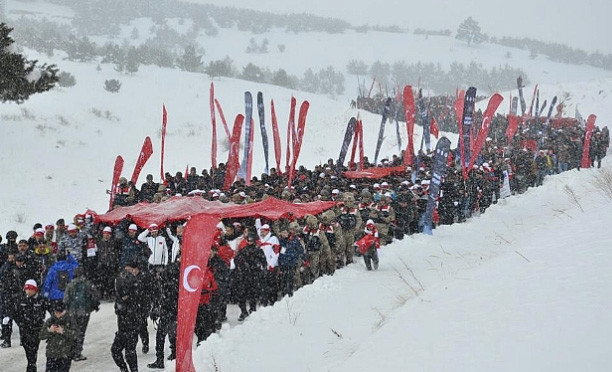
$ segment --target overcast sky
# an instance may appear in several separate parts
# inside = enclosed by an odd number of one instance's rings
[[[607,20],[612,14],[612,0],[561,0],[555,1],[533,0],[464,0],[460,1],[454,0],[318,0],[248,0],[183,0],[188,1],[244,8],[253,8],[280,13],[296,13],[307,12],[319,15],[345,19],[355,25],[367,24],[394,25],[408,27],[411,31],[418,27],[432,29],[450,29],[454,32],[462,21],[470,15],[479,23],[483,31],[492,36],[523,36],[548,41],[560,42],[591,52],[597,50],[607,53],[612,53],[612,23]]]

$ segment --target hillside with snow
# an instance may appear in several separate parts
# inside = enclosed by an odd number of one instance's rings
[[[544,186],[505,200],[467,223],[437,228],[432,236],[415,235],[382,248],[380,271],[366,272],[361,261],[307,287],[239,323],[237,309],[230,309],[228,323],[194,352],[197,371],[356,371],[361,370],[422,371],[610,371],[608,334],[612,333],[611,302],[612,282],[611,239],[607,229],[612,221],[610,191],[612,164],[608,156],[599,170],[572,171],[546,179]],[[299,164],[309,167],[337,158],[348,119],[359,114],[363,121],[365,154],[373,158],[380,115],[349,108],[359,89],[356,77],[345,72],[349,60],[396,62],[436,62],[445,68],[454,62],[477,62],[490,69],[508,64],[526,72],[531,83],[524,89],[529,100],[534,84],[539,82],[541,99],[557,96],[565,102],[565,115],[573,117],[577,107],[584,117],[595,113],[599,127],[612,123],[612,72],[588,66],[553,62],[541,55],[531,59],[529,52],[486,43],[473,47],[455,38],[379,32],[313,33],[291,34],[277,28],[257,35],[234,28],[221,29],[217,37],[197,36],[206,50],[205,61],[230,57],[239,68],[251,63],[300,75],[308,68],[319,69],[330,65],[345,75],[345,93],[326,96],[231,78],[211,78],[205,74],[143,65],[133,74],[118,73],[112,63],[68,61],[64,52],[57,49],[51,56],[24,48],[27,58],[53,64],[74,75],[78,84],[33,96],[22,105],[4,103],[0,112],[0,206],[0,231],[16,230],[22,239],[30,236],[33,223],[53,224],[59,217],[69,219],[88,208],[106,213],[114,160],[120,154],[125,160],[123,176],[130,176],[145,136],[152,137],[154,153],[140,175],[139,186],[149,172],[159,179],[162,104],[168,109],[165,170],[173,173],[194,166],[199,170],[210,167],[211,131],[208,89],[212,81],[230,126],[236,115],[244,111],[244,91],[264,92],[268,126],[270,100],[274,98],[283,146],[291,96],[311,102]],[[109,350],[116,324],[111,304],[103,304],[101,311],[93,314],[85,343],[86,364],[72,364],[75,371],[115,370]],[[69,23],[73,16],[72,9],[41,1],[5,1],[9,23],[24,15]],[[90,37],[100,43],[112,39],[137,44],[145,40],[152,21],[142,18],[124,26],[119,35]],[[21,371],[25,361],[21,347],[0,351],[7,371]],[[263,173],[264,161],[259,129],[255,130],[253,175]],[[382,156],[398,153],[394,126],[387,126]],[[251,38],[270,40],[269,54],[245,53]],[[228,145],[218,118],[219,161],[226,161]],[[119,79],[123,85],[117,94],[103,89],[107,79]],[[505,98],[497,112],[507,113],[510,95],[517,96],[516,89],[500,92]],[[188,27],[188,20],[167,20],[178,32]],[[155,356],[139,353],[141,371]],[[140,30],[138,39],[129,37],[133,28]],[[420,143],[420,127],[415,128],[415,143]],[[39,368],[45,363],[41,345]],[[407,143],[405,129],[401,129],[403,144]],[[174,363],[167,363],[167,371],[174,371]],[[455,146],[456,134],[447,134]],[[234,0],[227,5],[242,5]],[[579,197],[573,200],[570,189]]]

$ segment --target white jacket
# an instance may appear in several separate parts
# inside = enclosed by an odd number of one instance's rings
[[[148,262],[151,265],[164,265],[164,266],[168,264],[168,249],[165,238],[159,234],[157,237],[150,236],[146,236],[151,232],[147,229],[139,234],[138,239],[140,241],[147,244],[152,253],[149,257]]]
[[[170,228],[166,228],[167,235],[168,235],[173,242],[171,250],[171,253],[170,262],[175,262],[177,256],[180,251],[181,247],[181,244],[179,239],[178,236],[173,235]]]

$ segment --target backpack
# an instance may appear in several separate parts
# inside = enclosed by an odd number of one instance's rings
[[[70,276],[68,270],[60,270],[62,271],[58,271],[57,275],[58,283],[58,287],[61,291],[65,291],[67,286],[70,282]]]

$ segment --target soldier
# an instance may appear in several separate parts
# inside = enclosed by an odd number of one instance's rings
[[[344,204],[340,210],[340,214],[337,216],[336,220],[342,228],[342,233],[343,237],[342,241],[343,245],[338,248],[338,252],[340,267],[347,265],[353,262],[353,258],[354,252],[353,245],[355,241],[355,236],[362,223],[361,215],[355,205],[354,195],[349,192],[345,192],[343,195]]]
[[[344,246],[342,231],[339,224],[335,220],[335,213],[331,210],[321,213],[321,222],[319,226],[319,229],[324,232],[330,249],[327,252],[327,249],[322,250],[320,261],[321,263],[321,270],[323,274],[332,275],[335,273],[337,259],[340,251],[340,247]]]
[[[378,203],[376,204],[374,212],[372,215],[372,219],[375,221],[377,229],[380,235],[380,239],[382,246],[391,242],[393,237],[391,233],[392,226],[395,226],[395,213],[392,206],[390,204],[391,196],[385,193],[380,199]]]
[[[27,365],[26,372],[36,372],[37,355],[40,341],[39,334],[43,324],[47,308],[46,303],[38,291],[38,285],[34,279],[28,279],[25,283],[22,296],[16,304],[14,313],[15,317],[15,321],[19,327],[20,337],[21,344],[24,348],[27,360]]]
[[[325,233],[319,229],[319,225],[316,217],[309,214],[305,216],[306,226],[303,228],[302,233],[303,239],[305,243],[305,247],[307,258],[305,265],[308,269],[309,267],[310,275],[308,279],[308,283],[311,283],[320,276],[320,261],[323,250],[330,252],[330,248]]]

